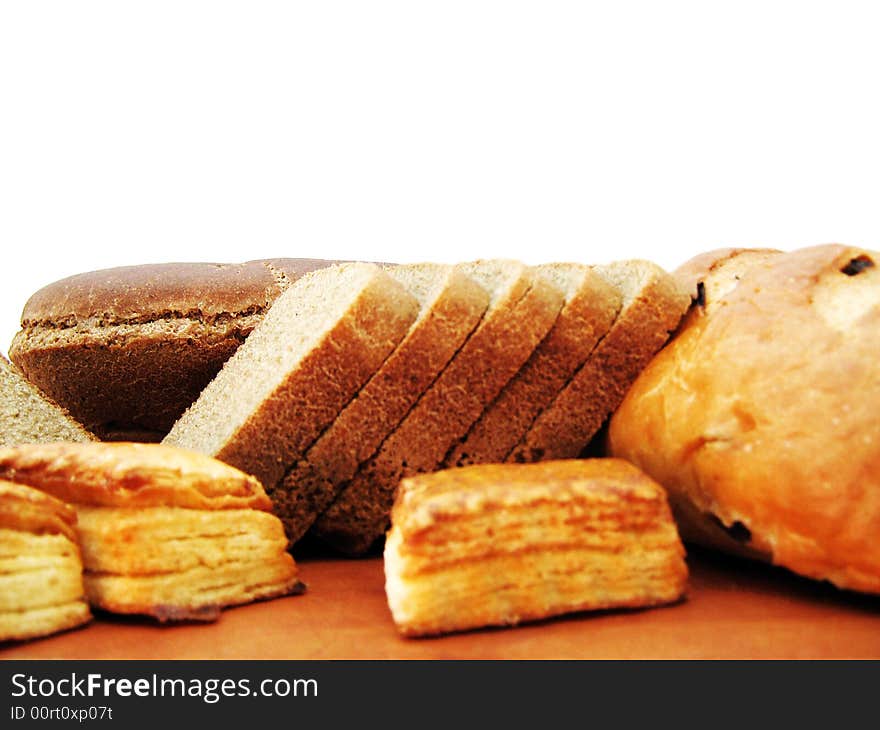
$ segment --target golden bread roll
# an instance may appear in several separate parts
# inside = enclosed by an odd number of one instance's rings
[[[83,587],[83,567],[74,529],[76,515],[73,509],[59,500],[29,487],[0,480],[0,641],[38,637],[84,624],[91,618]]]
[[[612,459],[547,461],[528,465],[478,465],[411,477],[401,481],[385,549],[386,593],[394,621],[402,634],[412,636],[436,634],[494,625],[509,625],[587,609],[648,606],[671,602],[683,596],[687,575],[684,553],[662,488],[628,463]]]
[[[271,503],[257,479],[204,455],[155,444],[111,443],[55,443],[0,449],[0,476],[32,486],[73,503],[78,515],[77,532],[82,549],[86,593],[93,606],[109,611],[151,615],[162,621],[186,619],[214,620],[221,607],[301,591],[295,563],[286,551],[287,541],[280,521],[270,513]]]
[[[695,303],[679,333],[639,377],[610,424],[610,452],[633,462],[666,487],[684,537],[743,555],[765,559],[804,575],[860,591],[880,593],[880,422],[876,415],[880,401],[880,271],[874,251],[828,244],[787,253],[760,251],[724,251],[699,257],[679,270],[692,286]]]

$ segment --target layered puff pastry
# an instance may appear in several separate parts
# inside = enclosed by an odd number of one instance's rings
[[[402,634],[409,636],[432,635],[493,625],[509,625],[587,609],[648,606],[673,602],[683,596],[687,575],[683,549],[663,489],[632,465],[617,459],[551,461],[533,464],[477,465],[407,478],[400,483],[385,549],[386,594],[394,621]]]
[[[83,589],[83,568],[74,530],[76,515],[71,507],[48,495],[29,487],[0,480],[0,641],[34,638],[72,628],[88,622],[91,616]]]
[[[295,563],[286,551],[287,542],[280,520],[270,512],[272,505],[259,482],[247,474],[204,455],[156,444],[112,443],[53,443],[0,449],[0,477],[35,487],[73,504],[78,517],[77,531],[83,555],[85,592],[92,606],[117,613],[150,615],[160,620],[215,620],[221,607],[302,591]]]

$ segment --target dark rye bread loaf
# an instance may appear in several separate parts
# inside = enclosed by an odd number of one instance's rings
[[[23,308],[20,331],[14,338],[9,355],[31,381],[102,438],[117,440],[160,440],[262,318],[275,299],[301,275],[334,262],[312,259],[273,259],[240,264],[174,263],[122,267],[80,274],[55,282],[35,293]]]
[[[348,263],[321,269],[301,277],[283,293],[247,339],[169,432],[163,443],[210,455],[255,476],[265,486],[273,488],[376,372],[406,334],[419,312],[419,303],[398,282],[374,264]]]
[[[87,431],[59,406],[47,398],[19,372],[18,368],[0,355],[0,445],[9,446],[26,443],[61,441],[94,441],[95,437]]]
[[[421,395],[437,377],[479,322],[488,304],[488,293],[457,267],[438,264],[415,264],[388,268],[387,272],[418,300],[421,308],[419,315],[402,341],[377,372],[301,459],[269,494],[292,542],[297,541],[334,499],[339,489],[375,451],[388,434],[400,423]]]
[[[621,297],[617,289],[585,265],[572,263],[555,263],[535,267],[536,272],[556,285],[565,295],[565,303],[552,329],[520,370],[474,424],[465,438],[452,449],[445,459],[445,467],[503,462],[537,417],[585,361],[599,340],[607,333],[621,306]]]
[[[667,341],[680,322],[690,303],[690,297],[676,279],[651,262],[633,259],[595,267],[594,271],[620,290],[623,304],[614,323],[582,366],[535,421],[506,459],[510,462],[529,462],[577,457],[610,415],[620,404],[635,378]]]
[[[464,436],[486,407],[517,372],[552,327],[563,304],[563,294],[547,280],[518,261],[494,260],[460,265],[461,269],[489,292],[489,306],[480,323],[449,364],[397,428],[383,443],[376,454],[361,467],[336,500],[316,522],[312,532],[344,553],[357,554],[364,553],[385,530],[396,487],[402,477],[436,470],[455,443]]]

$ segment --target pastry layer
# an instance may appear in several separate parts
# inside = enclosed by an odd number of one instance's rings
[[[90,572],[108,572],[133,575],[178,572],[201,566],[211,568],[248,560],[271,562],[286,554],[287,540],[279,520],[270,514],[253,510],[206,511],[165,507],[138,509],[91,507],[79,507],[78,512],[78,526],[84,562]]]
[[[287,542],[281,522],[273,515],[253,510],[204,511],[179,508],[125,508],[79,507],[79,531],[86,571],[84,577],[86,593],[92,605],[112,612],[148,614],[162,621],[184,619],[215,620],[221,607],[274,596],[286,595],[301,590],[295,562],[286,550]]]
[[[173,506],[210,510],[250,508],[271,511],[271,503],[257,479],[221,462],[201,454],[157,444],[111,443],[52,443],[27,445],[0,449],[0,477],[32,486],[73,504],[130,507]]]
[[[83,598],[82,564],[76,544],[63,534],[34,535],[0,528],[0,611],[13,611],[59,604],[79,600]]]
[[[432,635],[489,626],[515,625],[522,622],[542,619],[582,610],[645,607],[673,602],[681,597],[686,576],[679,560],[673,561],[668,549],[643,550],[633,546],[626,546],[623,552],[610,552],[604,549],[537,550],[523,554],[494,556],[482,559],[479,563],[454,564],[443,569],[404,578],[399,575],[408,560],[400,555],[402,537],[391,532],[386,549],[386,589],[392,614],[401,633],[409,636]]]
[[[216,620],[222,607],[301,592],[304,588],[297,578],[292,558],[285,553],[286,559],[280,557],[271,561],[252,560],[232,561],[219,566],[200,566],[181,571],[143,575],[86,572],[84,579],[86,594],[90,603],[97,608],[117,613],[150,615],[161,621],[188,620]]]
[[[32,532],[0,526],[0,641],[35,637],[66,629],[87,622],[91,617],[84,596],[82,561],[76,543],[63,531]],[[45,498],[51,502],[56,502],[50,497]],[[0,495],[0,505],[5,500]]]
[[[22,640],[44,636],[77,627],[90,621],[92,617],[87,603],[83,600],[79,600],[62,604],[18,611],[4,612],[0,611],[0,641],[11,640]]]
[[[0,528],[26,533],[20,537],[25,540],[27,533],[42,534],[60,534],[65,536],[71,541],[75,541],[75,533],[76,513],[71,506],[52,496],[32,487],[0,479]],[[11,533],[7,539],[15,539]],[[0,544],[0,552],[4,548]]]
[[[187,619],[210,620],[216,618],[221,606],[300,591],[295,562],[287,551],[288,544],[280,520],[267,511],[272,505],[258,481],[234,468],[206,456],[157,444],[98,443],[30,445],[0,450],[0,472],[8,478],[22,480],[70,499],[77,513],[76,534],[82,548],[82,563],[76,572],[81,597],[83,565],[86,596],[92,605],[110,611],[147,614],[162,620]],[[29,551],[18,531],[0,549],[0,564],[18,572],[0,576],[0,587],[17,594],[36,589],[33,581],[38,572],[66,598],[72,589],[61,575],[44,540],[63,536],[49,533]],[[39,498],[57,508],[57,500],[41,493]],[[57,530],[66,523],[58,518],[48,526]],[[18,485],[9,485],[5,491],[30,490]]]

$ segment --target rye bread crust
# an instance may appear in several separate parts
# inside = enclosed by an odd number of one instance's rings
[[[271,259],[237,264],[179,263],[132,266],[80,274],[48,285],[29,298],[22,315],[22,328],[13,341],[9,355],[31,381],[104,439],[159,441],[254,328],[277,297],[301,275],[334,262],[314,259]]]
[[[189,317],[207,321],[219,316],[237,315],[257,307],[267,307],[287,286],[285,279],[292,281],[303,274],[326,266],[333,262],[317,259],[265,259],[236,264],[196,263],[170,263],[129,266],[78,274],[50,284],[32,295],[22,312],[22,328],[40,325],[56,329],[86,324],[94,326],[148,322],[167,317]]]

